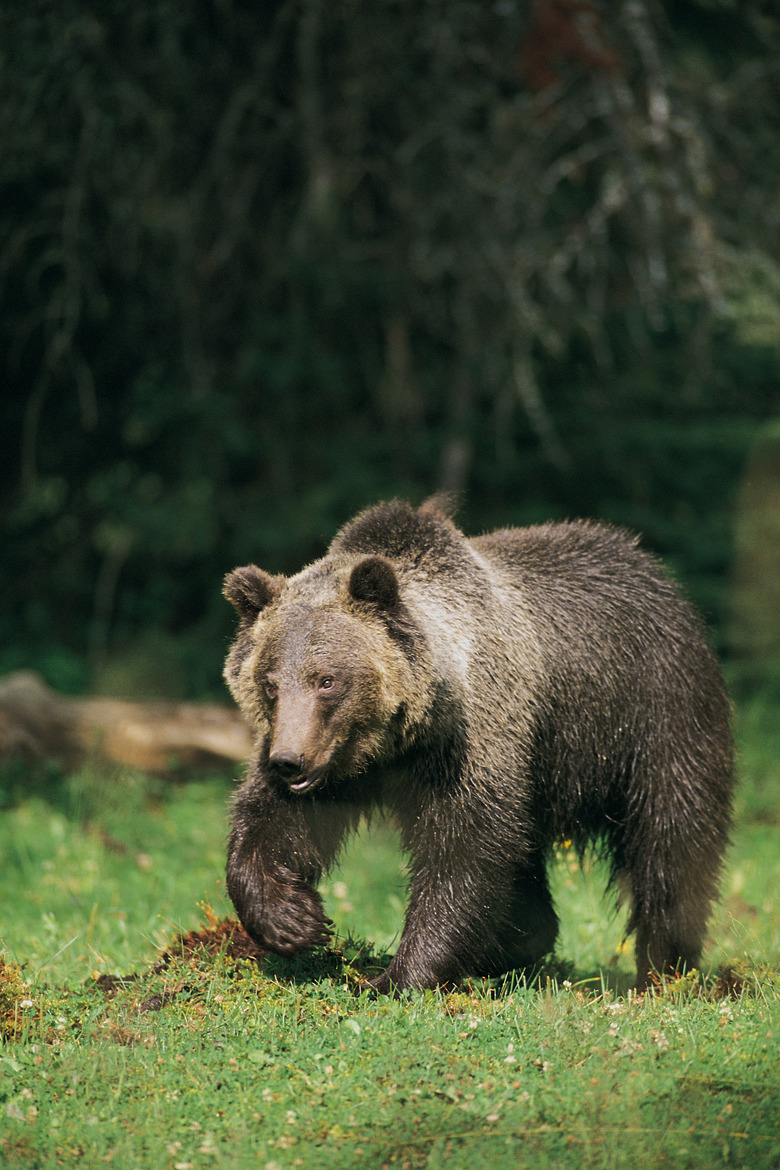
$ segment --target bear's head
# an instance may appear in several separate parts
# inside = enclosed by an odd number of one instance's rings
[[[411,640],[409,621],[400,599],[399,584],[393,564],[382,556],[369,555],[348,563],[319,562],[292,579],[273,577],[253,565],[234,570],[226,579],[224,593],[238,611],[241,625],[226,662],[225,677],[236,701],[257,732],[259,751],[275,778],[297,795],[354,777],[397,746],[405,721],[408,702],[417,689],[412,664],[404,648]]]

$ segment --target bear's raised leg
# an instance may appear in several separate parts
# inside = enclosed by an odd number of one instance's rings
[[[314,802],[284,797],[259,775],[248,780],[239,791],[234,802],[226,876],[227,890],[244,928],[259,945],[283,955],[290,955],[328,942],[331,923],[325,916],[321,898],[314,885],[333,860],[346,832],[359,815],[348,807],[330,806],[323,810],[314,809]]]

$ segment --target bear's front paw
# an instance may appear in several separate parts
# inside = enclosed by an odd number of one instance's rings
[[[242,905],[239,915],[246,931],[261,945],[286,957],[325,944],[330,940],[332,921],[325,916],[320,895],[298,876],[287,871],[276,875],[264,883],[263,896],[252,904]]]

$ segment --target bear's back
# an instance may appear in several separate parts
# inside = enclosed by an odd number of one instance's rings
[[[576,520],[542,524],[520,528],[503,528],[468,540],[472,548],[491,563],[519,572],[527,579],[571,579],[608,570],[647,568],[652,565],[656,576],[663,575],[651,556],[638,548],[637,538],[621,529],[597,522]]]
[[[717,666],[701,619],[654,556],[639,547],[637,537],[618,528],[587,520],[496,531],[469,541],[474,551],[492,570],[493,588],[504,600],[509,621],[514,614],[531,621],[545,662],[547,685],[571,697],[583,688],[592,693],[605,688],[613,692],[674,692],[681,677],[697,675],[716,695],[722,694]]]
[[[569,521],[521,528],[502,529],[469,540],[470,547],[490,567],[499,589],[517,587],[536,612],[555,612],[560,622],[569,613],[576,622],[584,610],[600,610],[607,620],[611,611],[635,608],[639,611],[656,611],[688,609],[679,592],[658,561],[649,553],[638,547],[638,538],[618,528],[590,521]]]

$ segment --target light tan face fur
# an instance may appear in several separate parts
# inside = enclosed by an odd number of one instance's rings
[[[260,613],[253,626],[240,632],[228,661],[225,675],[234,697],[258,732],[258,743],[268,751],[269,760],[299,761],[300,775],[289,780],[292,791],[306,791],[327,781],[357,775],[384,752],[394,727],[394,717],[409,686],[409,666],[376,617],[352,613],[337,599],[316,606],[283,592],[276,603]]]

